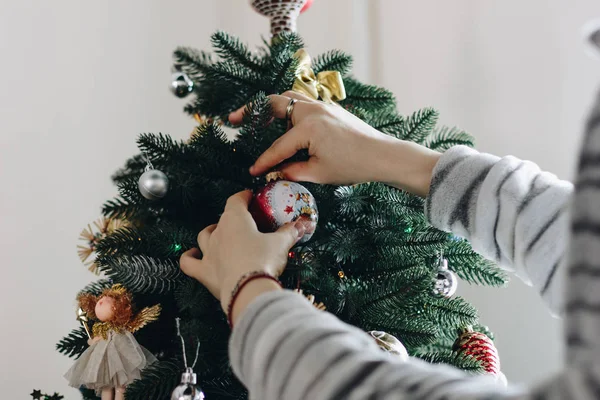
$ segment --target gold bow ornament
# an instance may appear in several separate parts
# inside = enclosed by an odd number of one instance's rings
[[[339,71],[322,71],[315,75],[312,66],[311,56],[304,49],[300,49],[293,55],[299,62],[296,72],[296,78],[293,85],[292,90],[304,94],[317,100],[320,99],[328,104],[346,99],[346,94],[341,74]]]

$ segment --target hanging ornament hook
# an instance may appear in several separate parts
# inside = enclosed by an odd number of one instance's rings
[[[193,363],[191,367],[188,366],[186,353],[185,342],[180,330],[180,318],[176,318],[176,324],[177,334],[181,340],[182,346],[183,357],[185,369],[181,376],[181,382],[173,391],[171,395],[171,400],[201,400],[205,399],[205,395],[199,386],[197,386],[197,375],[195,374],[193,369],[197,362],[199,354],[200,342],[197,337],[197,342],[196,355]]]
[[[144,170],[146,171],[153,170],[154,168],[146,152],[144,151],[142,151],[142,153],[143,157],[146,162],[146,166]]]
[[[200,342],[197,337],[197,345],[195,358],[193,363],[191,367],[188,366],[186,352],[185,341],[180,331],[180,318],[176,318],[176,322],[177,334],[179,337],[182,343],[182,348],[184,363],[186,370],[195,368],[199,355]]]

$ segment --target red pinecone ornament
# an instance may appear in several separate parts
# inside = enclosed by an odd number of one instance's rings
[[[453,348],[459,355],[467,355],[473,357],[481,363],[487,374],[497,375],[501,373],[500,368],[500,361],[498,352],[491,339],[483,333],[473,331],[466,328],[455,342]]]

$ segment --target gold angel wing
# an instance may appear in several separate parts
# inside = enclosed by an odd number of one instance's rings
[[[141,310],[129,324],[129,331],[133,333],[139,330],[148,324],[152,322],[157,320],[160,314],[161,310],[160,303],[151,307],[147,307]]]

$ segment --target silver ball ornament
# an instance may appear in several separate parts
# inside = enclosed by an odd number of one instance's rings
[[[405,347],[399,339],[392,335],[382,331],[368,331],[369,334],[375,341],[380,348],[390,354],[396,357],[401,361],[408,361],[409,357],[408,353]]]
[[[181,72],[176,72],[172,74],[172,78],[170,88],[173,94],[179,98],[183,98],[190,94],[193,90],[194,84],[192,80],[185,73]]]
[[[158,170],[150,169],[144,172],[140,177],[138,183],[138,187],[142,196],[149,200],[157,200],[163,198],[167,194],[168,188],[168,178],[164,173]]]
[[[449,270],[447,259],[442,259],[438,268],[437,275],[434,282],[433,294],[438,297],[449,298],[453,296],[456,293],[458,284],[458,278],[453,272]]]
[[[191,368],[187,368],[185,372],[183,373],[181,378],[181,382],[173,391],[171,395],[171,400],[204,400],[205,396],[203,392],[200,387],[196,384],[197,380],[196,375]]]

